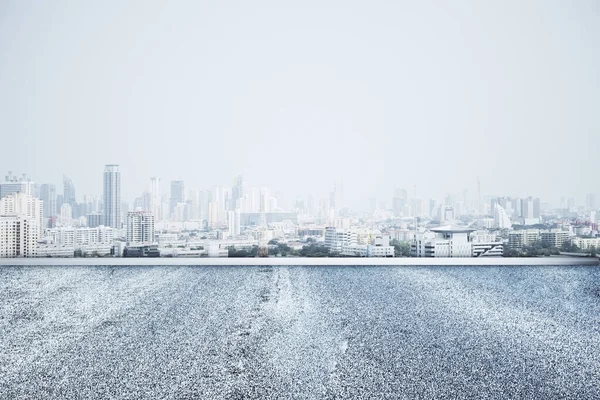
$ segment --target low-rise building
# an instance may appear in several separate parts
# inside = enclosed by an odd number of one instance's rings
[[[547,243],[549,246],[560,248],[565,242],[569,242],[571,234],[567,231],[560,230],[556,229],[552,229],[550,230],[540,232],[540,239],[543,243]]]
[[[573,244],[574,244],[578,247],[583,250],[590,250],[595,249],[600,251],[600,237],[589,238],[585,238],[577,237],[573,239]]]
[[[519,230],[521,231],[510,232],[508,235],[508,248],[516,250],[522,249],[525,246],[531,245],[536,242],[540,241],[540,230]]]
[[[503,243],[496,239],[495,235],[479,232],[473,234],[474,230],[470,228],[452,225],[448,225],[430,229],[430,231],[418,233],[416,238],[411,247],[412,255],[416,257],[479,257],[502,256],[503,252]]]

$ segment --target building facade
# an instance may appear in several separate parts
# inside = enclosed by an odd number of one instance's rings
[[[38,221],[21,214],[4,215],[0,214],[0,258],[37,257],[37,243],[39,236]]]
[[[121,228],[121,176],[119,168],[119,165],[113,164],[105,165],[103,185],[103,212],[105,221],[103,225],[115,228]]]
[[[132,244],[137,244],[144,243],[148,244],[154,242],[155,226],[154,215],[151,213],[143,211],[134,211],[127,214],[127,234],[126,232],[127,243]]]
[[[14,214],[26,216],[32,219],[31,223],[36,224],[36,228],[40,237],[43,233],[44,226],[43,219],[43,202],[29,194],[22,192],[16,192],[0,199],[0,215],[10,215]]]

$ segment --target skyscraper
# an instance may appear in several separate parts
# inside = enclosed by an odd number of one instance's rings
[[[596,203],[595,194],[591,193],[588,193],[586,196],[586,207],[589,209],[596,209]]]
[[[64,175],[63,176],[63,201],[68,204],[73,208],[76,203],[76,197],[75,188],[73,183],[71,179]]]
[[[150,185],[150,210],[153,214],[156,221],[161,221],[163,217],[162,212],[161,182],[160,177],[152,177]]]
[[[43,202],[43,217],[47,218],[51,216],[56,215],[57,210],[56,207],[56,189],[55,185],[49,184],[42,184],[40,188],[40,198]]]
[[[119,165],[113,164],[105,165],[104,175],[103,196],[103,205],[105,225],[114,228],[120,228],[121,222],[121,179]]]
[[[184,203],[185,199],[184,190],[184,181],[171,181],[171,190],[170,205],[169,210],[172,218],[175,207],[180,203]]]
[[[228,219],[229,235],[232,236],[239,236],[241,232],[241,218],[239,209],[237,210],[228,212]]]
[[[240,206],[238,203],[239,199],[240,199],[244,196],[243,189],[243,177],[240,175],[234,179],[234,183],[232,189],[231,202],[230,200],[229,208],[230,210],[234,210]]]

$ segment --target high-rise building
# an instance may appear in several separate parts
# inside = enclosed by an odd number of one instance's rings
[[[87,224],[89,228],[95,228],[100,226],[103,225],[103,217],[101,213],[93,212],[95,213],[91,213],[86,216],[87,220]]]
[[[105,222],[105,226],[116,228],[121,228],[121,176],[119,168],[119,165],[113,164],[105,165],[104,176],[103,199],[103,205]]]
[[[534,199],[533,197],[529,197],[525,199],[521,199],[521,216],[524,218],[535,218],[539,217],[539,208],[537,214],[536,211],[535,203],[537,202],[539,206],[539,199]]]
[[[176,206],[180,203],[185,203],[184,181],[172,181],[171,183],[170,202],[170,206],[169,211],[171,215],[171,219],[173,217],[173,213]]]
[[[35,224],[38,232],[38,236],[42,236],[44,227],[43,220],[43,202],[29,194],[17,192],[0,199],[0,215],[21,215],[27,217],[32,220],[27,224]]]
[[[503,206],[499,203],[494,206],[494,217],[495,227],[501,229],[509,229],[512,227],[512,223],[508,214]]]
[[[231,195],[230,204],[230,210],[234,210],[240,207],[239,201],[244,195],[243,181],[243,177],[240,175],[234,179]]]
[[[38,228],[39,222],[34,219],[22,214],[15,214],[3,215],[0,212],[0,258],[29,257],[35,257],[37,254],[37,242],[40,234]]]
[[[241,216],[240,211],[238,208],[237,210],[228,212],[228,219],[229,235],[232,236],[239,236],[241,233]]]
[[[73,183],[71,179],[66,176],[63,175],[63,201],[68,204],[73,208],[76,203],[76,197],[75,188]]]
[[[596,209],[596,205],[595,194],[591,193],[588,193],[586,196],[586,208],[592,210]]]
[[[57,211],[56,206],[56,189],[55,185],[49,184],[42,184],[40,188],[40,198],[43,202],[43,217],[47,218],[51,216],[56,215]]]
[[[163,219],[162,210],[161,181],[159,177],[151,177],[150,186],[150,206],[149,210],[152,212],[155,217],[156,221],[160,221]]]
[[[67,203],[66,202],[61,206],[60,215],[60,222],[61,226],[68,227],[72,226],[72,210],[71,206]]]
[[[130,244],[136,243],[137,244],[145,243],[149,244],[154,242],[154,217],[151,213],[144,211],[132,211],[127,213],[127,230],[126,234],[127,242]]]
[[[12,171],[9,171],[5,178],[4,182],[0,182],[0,199],[14,193],[23,193],[34,196],[35,184],[24,174],[19,178],[12,174]]]

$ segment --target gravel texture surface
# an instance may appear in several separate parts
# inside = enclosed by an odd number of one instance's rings
[[[146,399],[150,398],[181,399],[360,399],[375,398],[522,399],[600,399],[600,269],[596,267],[288,267],[282,266],[222,267],[0,267],[0,399]]]

